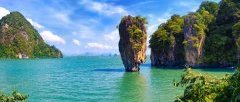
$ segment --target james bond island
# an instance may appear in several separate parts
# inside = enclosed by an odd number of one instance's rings
[[[146,52],[147,46],[146,42],[147,38],[146,29],[146,23],[147,25],[146,19],[139,16],[133,17],[129,15],[130,16],[127,16],[123,17],[118,27],[119,27],[119,33],[120,37],[119,46],[119,50],[124,66],[126,71],[129,72],[135,72],[140,70],[139,66],[141,65],[139,64],[145,63],[146,59]]]
[[[112,102],[240,102],[240,0],[143,0],[70,0],[0,0],[0,102]]]

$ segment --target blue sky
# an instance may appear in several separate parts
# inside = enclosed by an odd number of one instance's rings
[[[195,11],[199,6],[203,0],[0,0],[0,18],[5,15],[12,11],[18,11],[22,13],[28,20],[39,32],[45,41],[46,42],[51,45],[54,45],[62,51],[66,55],[78,55],[87,53],[98,54],[114,53],[118,53],[118,44],[119,38],[118,31],[116,27],[119,23],[121,19],[124,15],[140,15],[146,17],[148,21],[148,35],[150,35],[157,29],[158,25],[164,22],[173,14],[185,15],[189,12]],[[219,0],[211,0],[214,1],[219,2]]]

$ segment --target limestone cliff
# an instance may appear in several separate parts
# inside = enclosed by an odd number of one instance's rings
[[[196,66],[204,65],[204,55],[203,57],[204,50],[203,48],[205,43],[206,35],[209,31],[209,27],[215,20],[215,16],[218,10],[218,4],[213,2],[206,1],[202,3],[200,7],[197,11],[181,17],[178,15],[173,15],[166,23],[160,24],[159,28],[154,33],[151,37],[150,41],[151,55],[151,64],[154,66],[179,66],[183,65]]]
[[[197,24],[197,20],[199,20],[195,18],[197,18],[193,13],[192,15],[188,15],[184,20],[184,27],[183,31],[184,35],[184,41],[185,47],[184,45],[185,55],[185,64],[191,66],[199,66],[200,63],[202,63],[203,53],[203,46],[205,39],[205,34],[198,34],[198,33],[194,27],[195,24]]]
[[[183,36],[182,32],[183,20],[179,15],[173,15],[170,20],[169,20],[165,23],[160,25],[157,31],[155,31],[150,40],[151,56],[150,55],[151,60],[151,64],[154,66],[174,66],[184,64],[184,51],[182,41],[183,43]]]
[[[146,60],[146,51],[147,47],[146,43],[147,37],[145,24],[147,23],[145,19],[146,18],[138,17],[140,16],[134,17],[130,16],[127,16],[123,17],[118,27],[119,27],[119,32],[120,38],[119,45],[119,49],[124,66],[126,71],[131,72],[139,71],[140,69],[139,67],[142,62],[143,64]]]

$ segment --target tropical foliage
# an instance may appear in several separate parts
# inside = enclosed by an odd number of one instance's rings
[[[0,93],[0,101],[3,102],[25,102],[28,97],[27,96],[20,93],[16,91],[13,91],[11,94],[7,95],[1,92]]]
[[[130,41],[133,48],[137,51],[139,51],[141,48],[143,44],[144,42],[145,44],[144,40],[145,42],[147,38],[145,26],[147,23],[146,18],[139,16],[134,17],[130,16],[126,16],[122,18],[120,25],[124,23],[125,23],[126,26],[127,24],[127,28],[126,28],[129,34]]]
[[[173,15],[170,20],[169,20],[165,23],[161,24],[158,28],[157,31],[154,32],[151,36],[151,38],[149,42],[150,42],[150,48],[155,49],[153,50],[158,50],[165,49],[171,46],[176,43],[175,38],[175,37],[179,37],[182,36],[183,24],[183,18],[178,15]],[[182,38],[181,40],[183,40]]]
[[[238,29],[238,23],[240,19],[239,12],[240,12],[240,8],[239,1],[237,0],[222,0],[219,5],[219,9],[217,14],[216,17],[215,15],[216,19],[212,24],[212,25],[208,27],[209,29],[206,40],[204,50],[205,54],[205,58],[204,59],[206,64],[213,65],[235,65],[237,62],[237,52],[238,32],[237,27]]]
[[[191,68],[186,68],[185,72],[182,76],[180,81],[176,83],[173,84],[176,86],[182,86],[186,87],[183,95],[177,97],[175,101],[176,102],[228,102],[233,101],[231,102],[236,102],[240,101],[240,81],[239,83],[240,77],[240,69],[238,66],[238,69],[234,74],[230,75],[228,74],[223,77],[224,78],[220,78],[213,76],[211,76],[206,74],[200,73],[194,71],[193,72]]]
[[[150,47],[152,51],[154,50],[159,52],[166,51],[170,51],[165,49],[172,48],[168,46],[170,46],[179,41],[178,43],[182,43],[186,46],[191,46],[196,47],[198,51],[203,52],[203,60],[201,60],[204,65],[215,66],[232,66],[237,64],[237,60],[239,64],[240,50],[239,46],[240,42],[240,22],[239,24],[240,18],[240,5],[239,0],[222,0],[219,4],[214,2],[206,1],[202,2],[202,3],[197,11],[181,17],[179,17],[180,22],[172,23],[170,22],[174,22],[173,17],[165,23],[161,24],[157,30],[152,34],[150,41]],[[184,38],[185,27],[192,27],[194,30],[192,36],[189,38]],[[182,20],[192,20],[189,26]],[[186,49],[185,49],[182,47],[183,54]],[[196,35],[193,34],[195,31]],[[176,34],[179,35],[180,36],[176,36]]]
[[[151,35],[151,39],[149,41],[150,45],[149,46],[151,49],[151,59],[154,58],[155,58],[156,61],[151,61],[157,63],[152,63],[152,65],[159,65],[159,64],[163,65],[167,65],[166,63],[173,65],[178,65],[176,64],[184,63],[184,54],[183,43],[184,38],[182,30],[183,30],[183,17],[182,17],[179,15],[174,15],[165,23],[161,24],[155,32]]]

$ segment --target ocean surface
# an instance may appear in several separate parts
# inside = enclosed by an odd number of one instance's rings
[[[80,56],[78,57],[67,57],[60,59],[37,59],[15,60],[0,60],[0,90],[9,93],[13,90],[17,90],[22,93],[29,95],[28,101],[31,102],[170,102],[174,100],[177,95],[181,95],[183,92],[183,87],[173,87],[173,80],[180,80],[180,77],[183,72],[183,69],[179,69],[166,67],[158,68],[150,66],[149,58],[146,63],[141,66],[140,72],[129,73],[125,72],[123,65],[119,56]],[[195,69],[195,70],[206,73],[214,75],[221,77],[227,73],[232,73],[234,70],[222,69]]]

